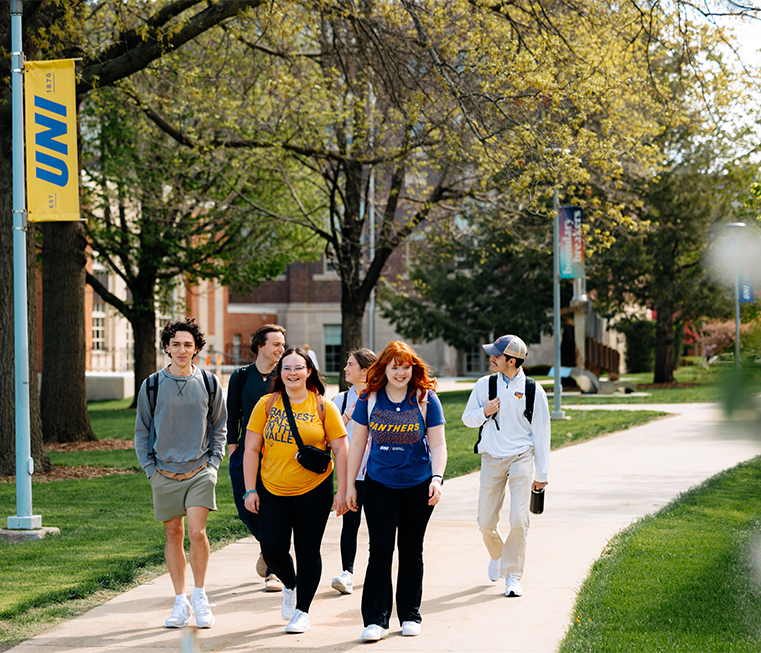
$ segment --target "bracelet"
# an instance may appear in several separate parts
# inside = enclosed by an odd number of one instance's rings
[[[256,489],[246,490],[242,498],[244,501],[248,495],[257,493],[257,491]]]
[[[431,479],[432,480],[437,478],[440,479],[440,482],[443,486],[443,476],[441,475],[433,475]]]

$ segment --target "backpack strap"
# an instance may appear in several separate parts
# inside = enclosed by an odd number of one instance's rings
[[[536,391],[536,383],[534,379],[526,377],[525,389],[526,397],[526,408],[524,411],[524,416],[531,425],[532,422],[533,413],[534,407],[534,402]]]
[[[348,391],[345,392],[341,394],[343,394],[343,395],[341,411],[342,416],[345,412],[348,401]]]
[[[428,391],[426,390],[418,393],[417,399],[418,401],[418,407],[424,422],[424,432],[427,432],[427,419],[428,397]]]
[[[153,419],[155,413],[159,383],[158,382],[158,372],[149,375],[147,382],[147,395],[149,403],[151,418]]]
[[[265,413],[267,418],[269,418],[272,408],[276,402],[280,397],[280,391],[276,391],[271,393],[265,407]]]
[[[321,395],[315,392],[316,398],[317,411],[324,428],[325,420],[325,413],[326,413],[324,396]]]
[[[497,397],[497,388],[498,372],[489,376],[488,387],[488,395],[489,401]],[[474,453],[478,455],[478,447],[482,438],[482,432],[485,424],[479,427],[478,437],[474,447]],[[496,416],[490,416],[486,419],[494,419],[496,427],[499,431],[499,426]]]
[[[368,427],[369,429],[371,414],[376,404],[377,400],[376,393],[368,393],[368,406],[367,411]]]

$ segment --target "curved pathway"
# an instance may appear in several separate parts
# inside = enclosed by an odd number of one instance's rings
[[[755,430],[739,422],[724,422],[718,409],[705,403],[669,407],[680,413],[633,429],[553,452],[544,515],[532,517],[523,598],[504,598],[504,581],[490,583],[485,575],[488,558],[474,519],[479,475],[473,474],[446,482],[442,502],[436,509],[426,538],[422,636],[403,639],[395,619],[389,637],[375,644],[361,644],[360,596],[365,562],[360,554],[355,574],[356,592],[344,597],[330,588],[330,579],[339,573],[340,520],[331,518],[325,535],[322,582],[311,611],[312,630],[302,635],[286,635],[279,612],[280,594],[265,594],[262,581],[253,571],[259,546],[249,537],[212,554],[207,587],[217,621],[212,629],[197,632],[201,651],[341,651],[369,648],[380,651],[464,651],[504,653],[550,653],[556,649],[569,622],[577,589],[611,537],[638,517],[657,510],[682,491],[728,467],[761,453]],[[16,653],[177,651],[182,649],[184,632],[162,628],[173,602],[170,580],[166,574],[10,650]],[[367,536],[364,525],[360,531],[360,551],[366,550]],[[633,405],[616,405],[614,409],[639,409]],[[640,408],[664,410],[658,404]]]

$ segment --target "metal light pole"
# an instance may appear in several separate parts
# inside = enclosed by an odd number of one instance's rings
[[[739,305],[740,301],[739,276],[739,262],[740,244],[739,235],[734,237],[735,245],[734,268],[735,304],[735,365],[738,370],[740,369],[740,309]],[[731,228],[744,228],[747,224],[740,222],[727,224]]]
[[[14,283],[15,382],[16,472],[17,515],[7,518],[8,529],[31,530],[41,528],[41,516],[32,514],[32,500],[31,477],[34,471],[34,463],[31,453],[29,379],[28,315],[27,288],[25,171],[24,160],[23,75],[22,30],[23,0],[11,0],[12,108],[13,225]]]
[[[551,419],[566,419],[561,407],[562,400],[561,398],[562,392],[561,373],[560,368],[561,364],[560,347],[560,289],[559,212],[559,201],[557,187],[553,194],[553,210],[554,216],[553,239],[553,320],[554,342],[554,405]]]

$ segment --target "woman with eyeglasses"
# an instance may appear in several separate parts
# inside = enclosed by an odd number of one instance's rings
[[[246,489],[244,500],[247,510],[259,514],[262,553],[271,570],[284,584],[281,616],[289,622],[285,630],[289,633],[303,633],[310,629],[309,609],[320,580],[322,568],[320,549],[325,528],[333,503],[333,461],[323,473],[311,472],[295,458],[300,449],[289,424],[288,408],[302,444],[323,450],[332,449],[338,476],[335,506],[337,515],[345,514],[347,444],[346,431],[338,407],[323,398],[325,387],[308,354],[302,348],[289,348],[277,364],[272,396],[267,394],[256,404],[248,425],[243,466]],[[297,572],[289,554],[291,536],[294,544]],[[261,483],[257,486],[258,464],[261,451]]]
[[[361,608],[365,628],[361,636],[362,641],[377,641],[388,634],[393,600],[392,565],[395,547],[398,552],[398,570],[396,586],[396,609],[404,637],[420,635],[422,618],[420,612],[423,577],[423,539],[434,507],[440,500],[447,455],[445,436],[445,421],[440,401],[433,391],[436,381],[429,377],[424,361],[405,342],[395,341],[387,346],[368,370],[366,384],[353,413],[355,423],[349,453],[347,485],[347,502],[352,512],[358,509],[355,479],[360,468],[368,432],[371,442],[363,490],[363,501],[370,542],[370,553],[363,589]]]

